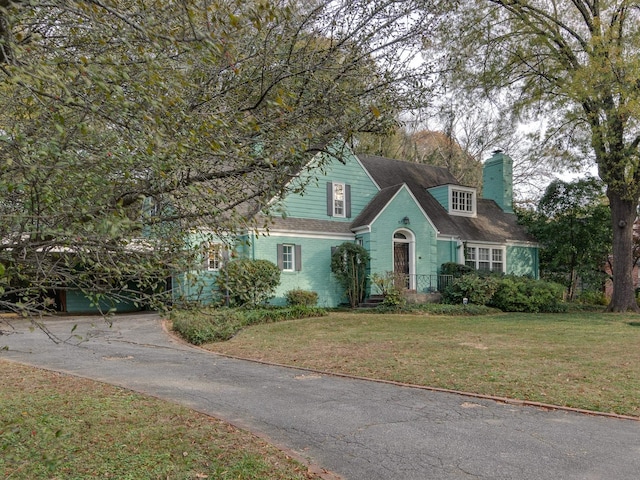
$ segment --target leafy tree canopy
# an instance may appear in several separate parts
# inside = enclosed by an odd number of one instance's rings
[[[140,1],[61,0],[0,2],[0,261],[5,267],[5,295],[0,298],[0,309],[31,310],[44,306],[51,291],[77,287],[91,293],[121,292],[125,296],[144,291],[154,299],[157,287],[172,272],[186,268],[192,260],[184,253],[184,233],[196,228],[226,233],[255,227],[255,214],[263,210],[270,199],[285,192],[291,179],[327,139],[388,128],[397,110],[413,100],[409,92],[419,92],[424,76],[412,70],[411,59],[402,53],[430,19],[412,16],[411,6],[399,0],[333,2],[284,0]]]
[[[597,164],[600,177],[605,184],[612,215],[614,268],[614,294],[609,308],[613,311],[638,310],[632,284],[632,232],[640,190],[640,66],[640,10],[636,2],[625,0],[608,1],[596,0],[461,0],[449,3],[449,11],[439,15],[440,30],[424,42],[425,47],[442,62],[442,79],[449,89],[470,100],[486,98],[516,114],[516,119],[526,122],[542,118],[544,127],[537,133],[544,139],[545,151],[539,151],[548,158],[575,160],[593,159]],[[432,2],[423,2],[425,9],[432,13]]]
[[[542,277],[565,285],[570,299],[574,298],[579,292],[579,282],[589,285],[596,290],[602,288],[605,278],[604,267],[611,252],[611,212],[608,206],[602,182],[594,178],[587,178],[572,182],[554,181],[547,188],[535,212],[520,212],[521,219],[541,244],[540,260]]]

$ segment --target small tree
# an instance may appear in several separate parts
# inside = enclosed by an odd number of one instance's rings
[[[280,271],[274,263],[267,260],[238,259],[228,263],[221,269],[215,282],[223,296],[228,295],[230,306],[255,306],[265,302],[273,297],[275,290],[280,282]]]
[[[540,259],[542,275],[545,279],[559,282],[565,285],[569,299],[576,299],[579,281],[603,284],[605,276],[602,271],[612,247],[611,216],[601,182],[593,178],[586,178],[572,182],[554,181],[547,188],[535,212],[525,211],[518,212],[521,220],[542,246]]]
[[[366,291],[367,273],[368,263],[370,258],[368,252],[361,246],[354,243],[345,242],[337,248],[332,255],[331,264],[331,270],[341,284],[345,289],[348,298],[352,308],[356,307],[363,299]]]

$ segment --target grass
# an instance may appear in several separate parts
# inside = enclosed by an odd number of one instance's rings
[[[100,383],[0,361],[0,479],[81,479],[97,477],[119,479],[276,479],[285,480],[316,478],[303,466],[260,439],[222,422],[173,404]]]
[[[228,342],[206,344],[205,348],[221,353],[325,371],[546,403],[603,412],[640,416],[640,323],[636,314],[608,314],[588,312],[561,314],[514,314],[494,313],[475,317],[414,314],[390,315],[335,312],[327,317],[258,325],[243,330]]]

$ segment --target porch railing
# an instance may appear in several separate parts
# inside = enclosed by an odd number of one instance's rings
[[[429,293],[442,292],[446,287],[452,283],[454,279],[453,275],[434,275],[411,274],[407,275],[396,275],[395,280],[397,286],[419,293]]]

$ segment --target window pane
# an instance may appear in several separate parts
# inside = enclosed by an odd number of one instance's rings
[[[480,261],[484,261],[488,262],[490,259],[490,249],[488,248],[478,248],[478,256]]]
[[[209,270],[218,270],[221,266],[221,245],[217,244],[209,245],[208,252],[208,262],[207,266]]]
[[[456,190],[451,190],[451,210],[472,213],[473,211],[473,193],[469,192]]]
[[[293,245],[283,245],[282,255],[283,265],[283,270],[288,270],[292,271],[294,268],[294,259],[293,257],[294,253]]]
[[[334,186],[333,199],[334,197],[334,216],[344,216],[344,185],[342,184],[335,183]]]
[[[474,247],[467,247],[466,250],[466,259],[469,261],[473,260],[474,264],[473,265],[475,269],[475,263],[476,257],[475,252],[476,254],[476,248]]]

